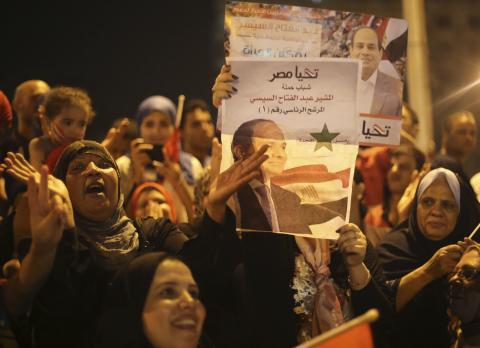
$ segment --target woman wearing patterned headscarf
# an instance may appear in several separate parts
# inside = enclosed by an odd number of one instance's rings
[[[10,312],[17,317],[29,313],[28,341],[33,342],[33,347],[91,347],[93,335],[107,285],[116,271],[142,252],[165,251],[183,256],[200,279],[213,269],[229,267],[218,252],[229,239],[236,236],[233,214],[226,208],[226,201],[239,187],[259,175],[258,168],[266,159],[266,146],[241,166],[232,167],[218,176],[218,183],[210,192],[206,209],[195,238],[190,240],[167,218],[130,220],[123,211],[118,169],[114,160],[104,147],[94,141],[77,141],[68,146],[61,155],[54,171],[56,177],[48,176],[47,168],[43,167],[40,174],[18,154],[10,154],[5,162],[6,171],[21,181],[28,181],[28,189],[31,229],[31,239],[22,258],[22,265],[17,277],[10,279],[5,287],[5,301]]]

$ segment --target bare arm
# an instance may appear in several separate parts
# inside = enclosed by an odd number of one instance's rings
[[[109,152],[115,160],[120,157],[122,153],[121,149],[124,136],[128,129],[129,121],[127,117],[123,118],[118,127],[119,128],[112,127],[108,132],[105,139],[101,143]]]
[[[452,271],[462,255],[462,248],[458,245],[450,245],[440,249],[434,254],[430,260],[420,267],[401,278],[397,291],[396,302],[396,308],[398,312],[415,297],[422,289],[435,280],[440,278]]]
[[[433,281],[433,279],[428,273],[423,266],[422,266],[401,278],[398,288],[397,292],[396,301],[396,308],[398,312],[409,302],[425,287]]]

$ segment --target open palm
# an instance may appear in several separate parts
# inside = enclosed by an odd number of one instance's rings
[[[229,168],[220,174],[212,173],[212,177],[217,177],[211,184],[208,201],[211,205],[216,206],[224,205],[234,192],[236,192],[239,188],[253,179],[261,175],[260,168],[261,164],[269,158],[265,153],[268,148],[266,144],[257,151],[247,158],[236,162]]]
[[[7,173],[11,174],[15,179],[26,184],[31,176],[36,184],[36,185],[40,185],[42,175],[19,153],[13,153],[9,152],[4,160]],[[63,181],[51,175],[48,175],[48,169],[47,171],[45,181],[50,196],[58,195],[61,201],[66,204],[68,216],[66,222],[66,228],[73,228],[75,225],[73,215],[73,208],[69,196],[68,190]]]

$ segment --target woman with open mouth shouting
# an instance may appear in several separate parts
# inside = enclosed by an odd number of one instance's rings
[[[21,155],[10,153],[5,161],[5,171],[19,180],[28,183],[28,191],[31,238],[23,242],[26,246],[24,255],[20,255],[21,265],[18,275],[8,281],[5,287],[5,301],[12,316],[19,318],[28,314],[29,328],[26,337],[33,347],[91,347],[108,284],[120,268],[142,253],[156,251],[164,251],[181,256],[188,264],[199,283],[204,282],[208,288],[210,279],[207,275],[213,272],[228,273],[231,263],[222,259],[220,251],[227,247],[223,243],[231,243],[236,237],[234,216],[226,206],[226,201],[240,187],[259,175],[259,167],[267,159],[265,146],[244,161],[221,173],[211,187],[202,221],[197,228],[197,237],[189,239],[169,219],[155,219],[151,218],[131,220],[125,215],[123,208],[123,196],[120,188],[118,168],[114,160],[104,147],[94,141],[77,141],[68,146],[60,156],[52,176],[48,174],[47,168],[43,166],[39,174]]]

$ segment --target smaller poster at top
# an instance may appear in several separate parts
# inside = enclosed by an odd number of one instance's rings
[[[327,57],[360,59],[362,66],[362,73],[358,85],[358,95],[357,104],[360,116],[358,134],[361,145],[395,145],[399,143],[400,135],[403,86],[406,74],[407,22],[402,19],[326,9],[274,4],[267,4],[243,2],[227,2],[225,9],[225,55],[231,57],[284,58],[302,58]]]

